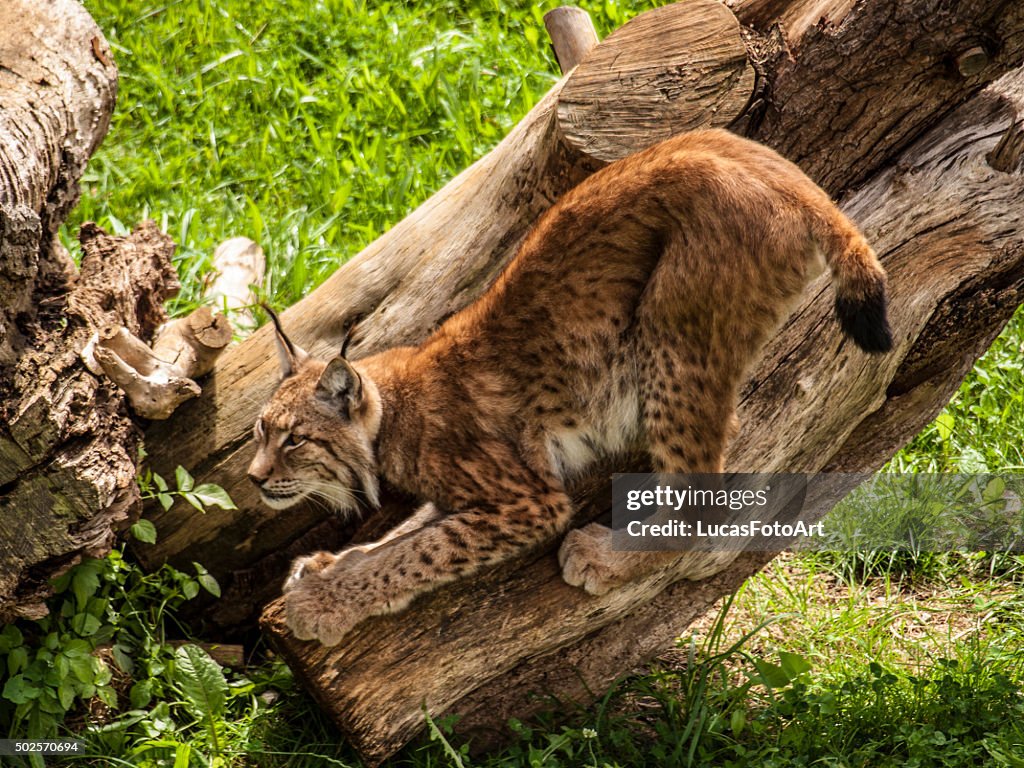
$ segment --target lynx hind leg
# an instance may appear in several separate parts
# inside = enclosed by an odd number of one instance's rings
[[[716,474],[722,472],[725,450],[729,439],[735,434],[738,423],[735,416],[735,384],[721,376],[714,377],[688,360],[685,352],[663,346],[640,355],[644,427],[653,470],[660,473]],[[719,569],[704,562],[708,557],[684,557],[680,551],[617,551],[612,549],[612,531],[604,526],[592,524],[569,532],[560,548],[559,560],[564,580],[593,594],[602,594],[631,581],[677,568],[686,559],[686,577],[701,578]]]

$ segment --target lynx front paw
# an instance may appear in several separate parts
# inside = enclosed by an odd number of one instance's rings
[[[611,546],[612,538],[611,530],[599,524],[590,524],[582,528],[569,531],[564,540],[559,551],[559,563],[562,569],[563,579],[572,586],[581,587],[591,595],[603,595],[623,582],[616,566],[620,554],[613,551]]]
[[[319,573],[337,561],[337,556],[329,552],[320,551],[311,555],[296,559],[282,589],[286,593],[291,591],[304,578],[313,574]]]
[[[285,595],[284,601],[286,623],[295,637],[301,640],[318,640],[325,646],[335,646],[357,624],[361,617],[349,608],[333,594],[322,578],[316,575],[311,575],[302,580],[300,584]]]

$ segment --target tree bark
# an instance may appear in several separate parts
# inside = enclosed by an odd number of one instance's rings
[[[178,283],[169,262],[170,242],[150,226],[125,241],[114,241],[95,229],[83,229],[83,264],[80,276],[57,238],[57,230],[79,197],[78,180],[88,159],[106,132],[116,93],[116,71],[104,36],[77,1],[61,0],[41,5],[27,0],[11,0],[0,6],[0,273],[0,620],[43,614],[48,579],[84,555],[104,555],[114,539],[114,531],[127,525],[141,508],[134,480],[140,433],[129,418],[114,387],[88,373],[78,356],[95,323],[118,320],[145,334],[163,318],[162,302]]]

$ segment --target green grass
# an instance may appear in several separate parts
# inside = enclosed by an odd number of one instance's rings
[[[494,0],[368,3],[349,0],[85,1],[111,42],[121,73],[121,92],[109,136],[86,171],[81,202],[61,234],[73,251],[78,225],[89,218],[117,232],[151,216],[179,242],[176,264],[185,289],[173,310],[192,307],[213,247],[227,237],[244,234],[262,243],[270,259],[266,295],[282,307],[295,301],[497,142],[551,85],[556,75],[541,22],[546,5]],[[909,562],[814,553],[775,561],[647,673],[623,681],[598,706],[511,725],[512,745],[492,755],[470,757],[445,720],[431,724],[432,738],[408,747],[391,765],[541,766],[676,765],[750,766],[1023,765],[1021,636],[1024,631],[1024,561],[1013,555],[925,555]],[[36,711],[36,736],[69,727],[86,735],[93,765],[357,766],[358,758],[281,665],[260,647],[244,670],[224,670],[196,655],[185,662],[168,640],[194,632],[175,621],[176,608],[209,585],[198,572],[145,575],[117,555],[76,569],[53,602],[54,616],[0,634],[0,726],[24,736]],[[892,471],[994,471],[1024,467],[1024,372],[1020,360],[1024,321],[1018,316],[969,377],[948,409],[889,464]],[[585,2],[603,33],[656,2]],[[51,671],[59,655],[74,673],[66,686]],[[105,645],[119,650],[97,659],[82,650]]]

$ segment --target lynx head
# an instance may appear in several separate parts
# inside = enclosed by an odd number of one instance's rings
[[[259,489],[262,500],[273,509],[285,509],[306,498],[317,499],[341,511],[355,510],[360,500],[378,506],[378,485],[374,445],[380,423],[381,404],[377,388],[367,376],[345,358],[348,336],[339,354],[327,363],[314,359],[287,338],[276,316],[269,312],[274,322],[282,379],[275,393],[263,409],[255,425],[256,454],[248,469],[248,476]]]

